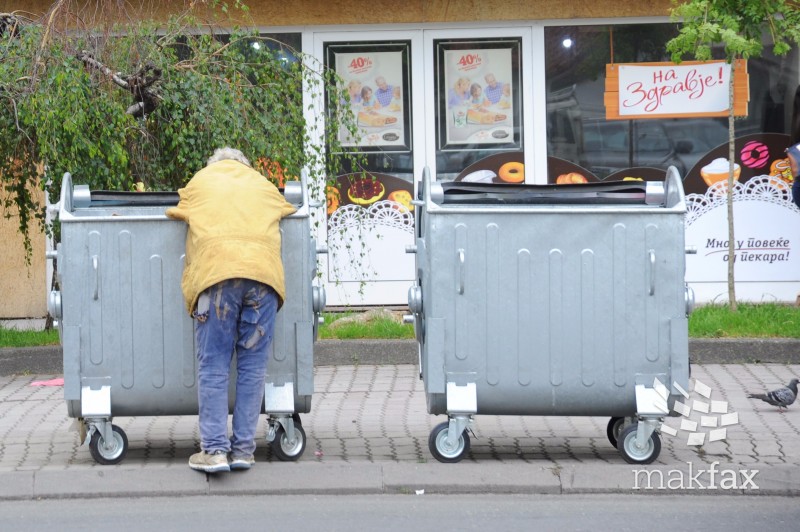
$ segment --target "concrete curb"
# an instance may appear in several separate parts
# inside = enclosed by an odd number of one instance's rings
[[[418,364],[418,349],[416,340],[318,340],[314,345],[315,366],[372,364],[378,365],[387,364]]]
[[[532,464],[493,463],[489,465],[478,463],[443,464],[436,462],[413,464],[405,463],[327,464],[310,462],[257,464],[251,471],[211,475],[195,472],[184,466],[176,466],[145,469],[120,466],[70,470],[17,471],[0,473],[0,500],[70,499],[205,495],[263,495],[434,494],[561,494],[724,495],[800,496],[800,471],[790,466],[761,466],[754,479],[757,489],[722,489],[719,485],[709,490],[708,474],[695,486],[686,476],[682,483],[669,486],[668,482],[680,469],[673,466],[644,466],[582,463],[578,466],[548,467]],[[635,470],[661,471],[654,475],[652,485],[645,484],[644,476],[639,477],[640,487],[636,487]],[[719,464],[718,471],[741,469],[735,464]],[[709,466],[699,463],[696,468]]]
[[[800,364],[800,339],[689,339],[690,362],[698,364],[772,363],[785,364]],[[349,365],[367,364],[372,365],[405,364],[418,364],[418,348],[415,340],[321,340],[314,343],[316,366]],[[60,345],[22,348],[0,348],[0,375],[29,374],[45,375],[52,374],[61,374],[63,370],[62,349]]]
[[[689,344],[690,357],[692,362],[705,364],[714,363],[769,363],[796,364],[800,363],[800,339],[778,338],[740,338],[734,339],[727,338],[723,339],[690,339]]]
[[[60,345],[54,346],[44,346],[17,348],[0,348],[0,375],[4,376],[25,374],[38,375],[63,374],[63,351]]]

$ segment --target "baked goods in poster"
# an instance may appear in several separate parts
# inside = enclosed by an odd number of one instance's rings
[[[576,172],[570,172],[568,173],[559,175],[556,180],[556,184],[582,184],[588,182],[587,178],[581,174]]]
[[[701,176],[708,187],[711,187],[714,183],[727,180],[729,173],[729,163],[728,159],[722,158],[716,158],[712,162],[701,168],[700,172]],[[739,164],[734,163],[734,179],[738,180],[741,172],[741,168]]]
[[[397,122],[397,118],[379,113],[362,111],[358,113],[358,122],[359,126],[381,127],[393,124]]]
[[[524,182],[524,164],[519,162],[508,162],[501,166],[498,172],[500,179],[505,182],[512,183],[520,183]]]
[[[469,109],[467,112],[467,123],[474,124],[491,125],[506,119],[507,115],[501,113],[497,113],[489,110],[479,109]]]
[[[412,195],[409,191],[405,190],[397,190],[390,193],[387,199],[394,202],[402,205],[410,211],[413,211],[414,207],[411,203],[412,199]]]
[[[383,184],[376,179],[369,177],[352,177],[347,192],[348,197],[350,201],[358,205],[369,205],[381,199],[385,192],[385,188]]]

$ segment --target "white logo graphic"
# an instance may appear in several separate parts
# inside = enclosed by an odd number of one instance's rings
[[[699,468],[695,471],[692,462],[687,462],[688,469],[685,473],[679,469],[674,469],[663,472],[658,469],[645,469],[633,470],[634,480],[633,490],[692,490],[696,489],[701,490],[741,490],[746,489],[759,490],[760,486],[753,481],[760,470],[737,469],[718,469],[719,461],[713,461],[707,469]],[[702,477],[708,474],[708,480]]]
[[[723,441],[727,436],[727,426],[739,424],[738,412],[728,412],[728,401],[712,400],[712,391],[710,387],[696,379],[692,379],[693,386],[691,395],[674,381],[673,385],[684,398],[684,402],[676,400],[672,410],[682,416],[678,418],[669,418],[669,425],[666,420],[660,427],[661,433],[677,437],[680,430],[688,433],[687,446],[703,446],[706,442]],[[671,425],[677,422],[680,424],[676,427]],[[707,433],[704,429],[708,429]]]

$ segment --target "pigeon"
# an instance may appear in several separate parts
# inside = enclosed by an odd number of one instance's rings
[[[750,398],[760,399],[770,404],[778,407],[781,412],[785,408],[794,403],[798,392],[798,379],[792,379],[787,386],[768,392],[765,394],[748,394],[749,399]]]

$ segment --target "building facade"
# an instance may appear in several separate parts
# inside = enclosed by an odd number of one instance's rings
[[[537,184],[630,178],[662,179],[668,165],[678,168],[690,198],[686,242],[698,250],[687,258],[687,277],[701,303],[726,299],[727,264],[720,250],[727,239],[726,221],[711,174],[716,159],[727,159],[728,119],[703,116],[609,119],[607,69],[620,64],[668,62],[664,44],[677,33],[677,25],[669,20],[670,2],[605,1],[585,2],[530,1],[412,1],[401,4],[381,0],[329,2],[310,0],[289,3],[250,0],[248,13],[239,16],[241,23],[251,25],[336,70],[352,88],[350,107],[359,116],[360,134],[353,139],[342,133],[341,141],[362,151],[376,183],[356,183],[352,173],[333,177],[318,239],[328,241],[329,252],[321,267],[330,305],[403,305],[413,276],[413,256],[405,253],[405,246],[413,242],[413,206],[408,202],[425,167],[439,180],[510,182]],[[747,116],[736,120],[736,162],[741,171],[735,204],[742,245],[737,247],[737,295],[744,300],[794,301],[800,291],[800,249],[800,212],[785,195],[792,181],[783,166],[798,83],[798,52],[776,58],[767,42],[762,57],[748,62]],[[46,12],[50,2],[0,2],[0,11]],[[354,261],[347,241],[364,241],[366,262]],[[335,105],[324,94],[305,94],[307,101],[322,109]],[[161,18],[184,2],[163,2],[150,8]],[[367,212],[368,230],[352,226],[356,213]]]

